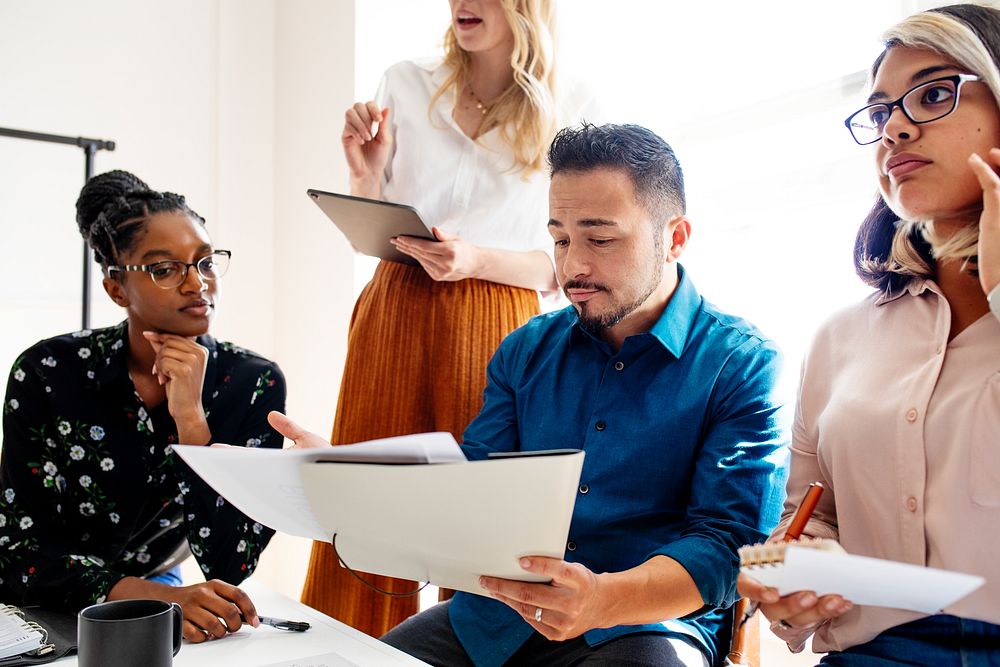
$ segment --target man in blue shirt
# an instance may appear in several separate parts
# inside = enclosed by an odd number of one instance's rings
[[[600,664],[708,666],[724,658],[731,618],[724,610],[736,601],[737,547],[764,539],[779,518],[786,470],[786,432],[774,388],[781,366],[777,347],[746,321],[722,312],[702,299],[678,261],[689,240],[682,172],[671,148],[656,134],[638,126],[585,126],[560,131],[549,150],[551,173],[549,229],[554,239],[557,275],[571,307],[535,318],[505,339],[488,365],[484,408],[465,432],[463,448],[469,459],[481,459],[495,451],[527,451],[574,447],[587,453],[564,560],[532,556],[521,561],[527,571],[552,577],[547,585],[482,577],[485,597],[465,593],[407,620],[382,639],[434,665],[561,665],[589,658]],[[272,425],[300,444],[313,437],[279,416]]]

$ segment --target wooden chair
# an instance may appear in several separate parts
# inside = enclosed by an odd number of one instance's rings
[[[724,666],[737,665],[745,665],[753,667],[760,667],[760,631],[759,614],[755,613],[744,622],[743,619],[749,600],[742,597],[733,607],[733,633],[729,653],[723,664]]]

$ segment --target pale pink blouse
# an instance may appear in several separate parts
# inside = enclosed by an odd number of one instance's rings
[[[782,534],[810,482],[819,479],[828,487],[805,533],[835,539],[850,553],[977,574],[987,578],[985,586],[946,609],[946,613],[1000,625],[1000,323],[991,313],[982,317],[949,342],[950,307],[937,285],[931,280],[916,280],[892,294],[877,294],[837,314],[821,328],[804,362],[793,434],[792,466],[783,518],[774,534]],[[923,614],[875,607],[858,607],[818,629],[812,643],[815,651],[839,650],[865,642],[890,627],[920,618]],[[804,637],[784,636],[793,645]]]

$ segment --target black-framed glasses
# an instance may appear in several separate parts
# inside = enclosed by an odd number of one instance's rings
[[[205,281],[215,281],[222,277],[228,269],[232,252],[228,250],[217,250],[191,263],[187,263],[177,260],[166,260],[144,265],[131,265],[111,266],[107,267],[108,273],[130,271],[139,271],[148,273],[156,286],[165,289],[175,288],[183,284],[187,277],[189,268],[194,267],[201,278]]]
[[[892,102],[871,104],[857,111],[845,120],[845,124],[855,141],[861,145],[874,143],[881,139],[884,133],[884,129],[895,107],[899,107],[909,121],[915,124],[922,124],[931,122],[947,116],[957,108],[961,88],[964,83],[981,80],[979,76],[971,74],[956,74],[935,79],[911,88],[898,99]]]

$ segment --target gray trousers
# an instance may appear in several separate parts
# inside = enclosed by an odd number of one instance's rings
[[[709,667],[708,658],[701,650],[685,640],[652,633],[625,636],[591,648],[582,637],[562,642],[552,641],[535,632],[526,642],[505,664],[511,667],[566,667],[582,665],[649,667]],[[382,637],[382,641],[429,664],[442,667],[475,667],[454,633],[448,618],[449,601],[439,604],[407,620]]]

